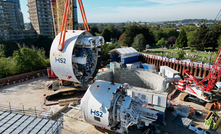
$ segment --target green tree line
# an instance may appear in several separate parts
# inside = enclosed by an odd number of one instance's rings
[[[192,49],[193,51],[193,49],[202,51],[206,49],[204,48],[212,48],[214,51],[216,47],[220,48],[221,46],[221,22],[215,22],[211,25],[212,24],[208,25],[205,23],[201,23],[200,22],[199,27],[189,25],[183,26],[179,29],[181,30],[179,34],[179,36],[176,41],[175,46],[179,48],[188,47]]]
[[[50,47],[52,42],[52,39],[46,36],[39,35],[36,40],[30,37],[25,37],[27,38],[23,39],[18,43],[16,43],[10,40],[8,41],[0,41],[0,78],[11,76],[18,74],[44,69],[49,66],[50,66],[50,62],[48,58],[49,56]]]
[[[6,57],[5,54],[3,45],[0,45],[0,78],[2,78],[15,75],[18,74],[29,72],[37,70],[44,69],[50,65],[50,63],[49,59],[45,57],[45,52],[43,48],[35,50],[37,49],[26,48],[22,48],[13,52],[13,56]]]
[[[96,25],[93,25],[90,31],[93,35],[98,35],[103,36],[106,42],[112,42],[118,44],[113,45],[119,47],[124,46],[133,47],[139,51],[145,50],[147,44],[150,46],[167,47],[175,47],[179,48],[188,47],[192,49],[199,50],[205,50],[205,48],[210,48],[214,49],[221,46],[221,22],[219,21],[208,24],[206,20],[199,22],[198,27],[192,24],[188,25],[183,25],[185,26],[180,25],[176,28],[176,26],[171,24],[165,24],[162,28],[158,25],[152,27],[146,24],[132,23],[128,25],[121,25],[121,27],[116,28],[116,25],[112,24],[106,25],[100,33]],[[177,29],[179,27],[179,32]],[[106,48],[108,46],[103,46]]]

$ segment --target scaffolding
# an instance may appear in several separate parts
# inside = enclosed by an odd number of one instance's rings
[[[55,34],[55,36],[59,33],[60,33],[62,28],[61,28],[63,20],[65,7],[66,1],[67,0],[50,0],[52,16]],[[68,15],[67,28],[69,30],[73,30],[73,25],[77,23],[75,18],[73,21],[73,10],[75,13],[77,8],[76,4],[76,0],[71,0],[70,7]],[[75,15],[74,17],[76,17]]]

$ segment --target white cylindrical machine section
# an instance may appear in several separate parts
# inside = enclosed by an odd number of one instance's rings
[[[156,121],[157,117],[157,111],[154,111],[142,106],[141,100],[133,98],[127,95],[127,88],[133,88],[128,85],[130,84],[125,84],[121,85],[121,84],[114,83],[103,81],[98,80],[90,86],[81,100],[81,112],[84,119],[86,121],[90,123],[110,130],[115,131],[119,133],[123,133],[128,131],[128,127],[132,125],[138,125],[138,126],[143,124],[147,126],[154,121]]]
[[[121,84],[111,84],[111,82],[97,81],[95,83],[90,86],[84,96],[81,100],[81,111],[82,115],[85,120],[86,121],[91,123],[95,125],[102,126],[106,128],[108,128],[109,123],[109,119],[110,113],[108,109],[110,109],[111,105],[111,102],[115,92],[120,85]]]
[[[90,47],[88,48],[95,47],[96,47],[104,45],[104,38],[100,36],[93,36],[89,37],[79,37],[78,42],[77,40],[76,45],[79,45],[87,48]]]
[[[82,30],[68,30],[64,33],[66,34],[65,38],[64,47],[62,51],[59,51],[58,48],[60,36],[60,32],[55,38],[51,46],[50,55],[50,61],[51,67],[54,72],[59,79],[76,82],[80,83],[82,82],[86,82],[93,79],[96,75],[98,71],[100,62],[99,58],[100,56],[100,50],[101,52],[100,46],[97,42],[96,39],[101,37],[93,36],[92,36],[90,32]]]

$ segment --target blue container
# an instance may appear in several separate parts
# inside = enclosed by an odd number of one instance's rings
[[[141,65],[141,68],[143,68],[147,71],[149,71],[149,65],[145,63]]]
[[[124,64],[136,62],[138,61],[138,56],[133,56],[135,57],[122,58],[121,57],[121,62]]]

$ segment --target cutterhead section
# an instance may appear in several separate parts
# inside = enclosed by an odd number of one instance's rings
[[[58,50],[60,35],[60,33],[56,36],[51,46],[50,55],[50,62],[52,69],[58,78],[64,80],[83,83],[81,82],[87,82],[93,79],[96,75],[99,68],[100,60],[99,61],[100,55],[101,47],[104,43],[104,41],[103,37],[97,36],[92,36],[88,31],[78,30],[67,30],[65,34],[66,34],[65,38],[64,47],[62,51]]]

